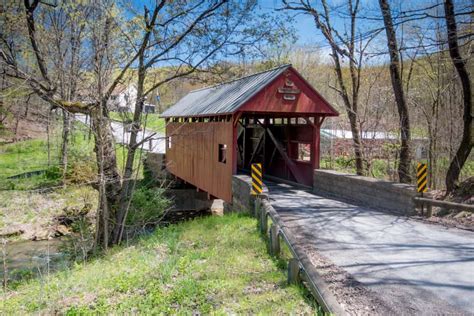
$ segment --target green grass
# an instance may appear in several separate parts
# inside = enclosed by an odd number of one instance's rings
[[[160,118],[159,114],[152,113],[143,115],[142,119],[143,121],[142,126],[146,126],[146,129],[158,132],[165,132],[165,128],[166,124],[164,119]],[[122,113],[116,112],[110,112],[109,114],[111,119],[118,120],[123,122],[127,122],[132,120],[133,114],[126,112]]]
[[[0,145],[0,189],[7,189],[26,190],[54,186],[60,184],[61,172],[59,169],[60,158],[60,129],[56,128],[50,136],[49,159],[48,158],[48,144],[47,139],[34,139],[22,141],[11,144],[4,144]],[[88,140],[86,128],[83,124],[76,124],[70,140],[69,151],[69,161],[72,166],[75,162],[81,164],[80,168],[84,167],[86,163],[94,164],[95,156],[93,152],[93,139]],[[28,172],[39,171],[46,171],[46,174],[36,175],[28,178],[12,179],[7,179],[8,177]]]
[[[0,178],[4,178],[21,173],[44,169],[48,167],[47,145],[46,140],[40,139],[36,139],[32,140],[28,140],[10,144],[0,145]],[[56,152],[56,148],[52,148],[51,163],[55,165],[58,163]]]
[[[145,157],[145,153],[139,149],[137,149],[135,153],[134,162],[133,167],[134,165],[134,175],[137,174],[137,179],[143,179],[143,164],[142,162]],[[126,160],[128,152],[127,148],[126,148],[122,145],[116,144],[116,153],[117,165],[119,169],[119,171],[123,174],[125,167]],[[137,172],[137,168],[141,168],[138,170],[138,174]]]
[[[22,141],[11,144],[0,144],[0,190],[28,190],[53,186],[60,185],[61,181],[62,173],[59,167],[60,146],[61,142],[60,136],[61,130],[58,128],[52,135],[50,139],[50,156],[48,165],[48,145],[46,139],[34,139]],[[88,135],[87,127],[81,123],[77,123],[71,138],[69,148],[69,167],[68,165],[69,176],[75,180],[72,182],[87,182],[91,176],[96,173],[96,157],[94,151],[94,135],[89,140]],[[117,144],[116,149],[117,166],[120,172],[123,172],[127,151],[124,146]],[[47,173],[19,179],[6,179],[11,176],[34,171],[42,171],[47,170]],[[139,158],[144,156],[140,154],[141,150],[137,150],[135,157],[134,168],[140,168],[138,175],[139,179],[143,178],[143,169]]]
[[[255,227],[255,219],[232,213],[223,217],[207,217],[159,229],[151,235],[125,247],[115,247],[105,256],[56,274],[21,285],[13,292],[3,293],[4,298],[0,306],[0,314],[36,313],[43,314],[61,313],[78,314],[98,313],[189,314],[197,313],[210,314],[315,314],[314,306],[305,298],[304,289],[287,285],[284,271],[278,268],[277,262],[267,255],[266,247]]]

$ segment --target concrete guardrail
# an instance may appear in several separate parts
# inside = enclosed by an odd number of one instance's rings
[[[414,199],[417,195],[415,186],[411,185],[398,183],[361,176],[343,173],[331,170],[324,170],[318,169],[314,171],[313,193],[326,194],[336,198],[340,198],[372,207],[385,209],[406,215],[411,215],[415,213],[415,203]]]

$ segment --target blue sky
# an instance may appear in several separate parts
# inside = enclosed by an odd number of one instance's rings
[[[293,25],[297,32],[298,40],[298,44],[315,44],[323,40],[322,39],[320,32],[316,30],[315,25],[313,19],[309,16],[300,14],[294,21]],[[263,11],[269,12],[273,11],[278,8],[281,8],[281,1],[273,0],[259,0],[258,2],[259,8]]]
[[[307,14],[298,14],[293,11],[290,14],[297,16],[291,20],[298,39],[296,44],[319,47],[324,55],[329,55],[329,46],[320,31],[316,27],[313,18]],[[357,33],[363,34],[383,26],[379,7],[378,0],[361,0],[361,16],[366,17],[357,20]],[[442,16],[444,12],[441,0],[390,0],[392,14],[394,18],[402,11],[424,8],[434,4],[439,4],[436,10],[430,13],[441,16],[437,21],[444,28],[444,20]],[[386,45],[385,32],[381,31],[375,40],[371,42],[370,52],[376,53],[376,58],[370,59],[375,63],[380,62],[384,62],[386,58],[378,54],[387,51]],[[283,5],[281,0],[258,0],[258,9],[263,13],[275,13],[275,10],[281,8]],[[342,17],[333,10],[330,16],[333,25],[339,32],[343,33],[345,24],[347,17]],[[469,11],[469,6],[472,5],[472,0],[454,0],[456,11]],[[433,19],[416,22],[425,30],[426,35],[434,31]],[[150,4],[155,2],[155,0],[129,0],[138,11],[142,11],[144,3]],[[327,0],[330,7],[339,7],[341,13],[348,0]],[[405,44],[412,40],[417,40],[405,34]],[[314,5],[321,2],[319,0],[309,1]],[[397,29],[397,35],[403,33]],[[461,19],[458,15],[457,20]]]
[[[307,14],[289,12],[293,15],[297,14],[293,20],[293,26],[296,30],[298,38],[297,44],[302,45],[312,45],[325,46],[326,42],[320,31],[316,27],[313,18]],[[282,1],[278,0],[258,0],[259,9],[263,11],[270,12],[282,7]],[[340,29],[344,24],[344,19],[335,14],[330,17],[334,27]],[[373,24],[366,21],[358,21],[359,27],[363,29],[374,27]],[[365,7],[373,9],[375,4],[374,0],[361,0]],[[344,3],[346,1],[340,0],[327,0],[330,6],[334,5],[336,6]],[[312,2],[318,2],[317,0]]]
[[[363,33],[383,26],[378,0],[361,0],[359,17],[365,17],[357,19],[357,31]],[[437,20],[444,26],[444,13],[443,2],[440,0],[390,0],[391,9],[393,18],[396,19],[400,12],[426,8],[438,4],[437,8],[433,8],[429,13],[441,17]],[[325,41],[320,32],[315,26],[312,17],[306,14],[300,14],[293,20],[299,39],[298,44],[313,44],[318,43],[325,44]],[[283,5],[281,0],[258,0],[259,10],[270,12],[282,7]],[[458,13],[471,11],[474,6],[472,0],[454,0],[455,10]],[[330,17],[334,27],[339,30],[343,29],[346,18],[341,17],[338,13],[332,11]],[[346,6],[347,0],[327,0],[329,7],[339,7],[341,13]],[[422,21],[417,21],[418,24],[424,26],[428,33],[433,25],[433,19],[427,19]],[[321,8],[317,4],[321,2],[319,0],[309,1],[316,8]],[[459,21],[469,19],[469,15],[455,17]],[[300,1],[293,0],[295,3]]]

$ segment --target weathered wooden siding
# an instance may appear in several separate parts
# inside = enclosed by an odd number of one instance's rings
[[[232,196],[231,189],[233,160],[233,127],[232,122],[169,122],[166,128],[166,135],[170,136],[171,148],[167,145],[166,153],[167,167],[169,172],[204,191],[227,202],[231,202]],[[219,144],[223,144],[227,145],[227,159],[226,163],[219,162]]]

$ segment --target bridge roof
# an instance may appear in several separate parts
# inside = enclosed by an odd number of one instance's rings
[[[290,64],[287,64],[262,72],[257,73],[241,78],[213,86],[192,91],[182,98],[174,105],[161,114],[162,117],[176,117],[197,116],[220,115],[229,114],[233,113],[237,110],[246,102],[291,66]]]

